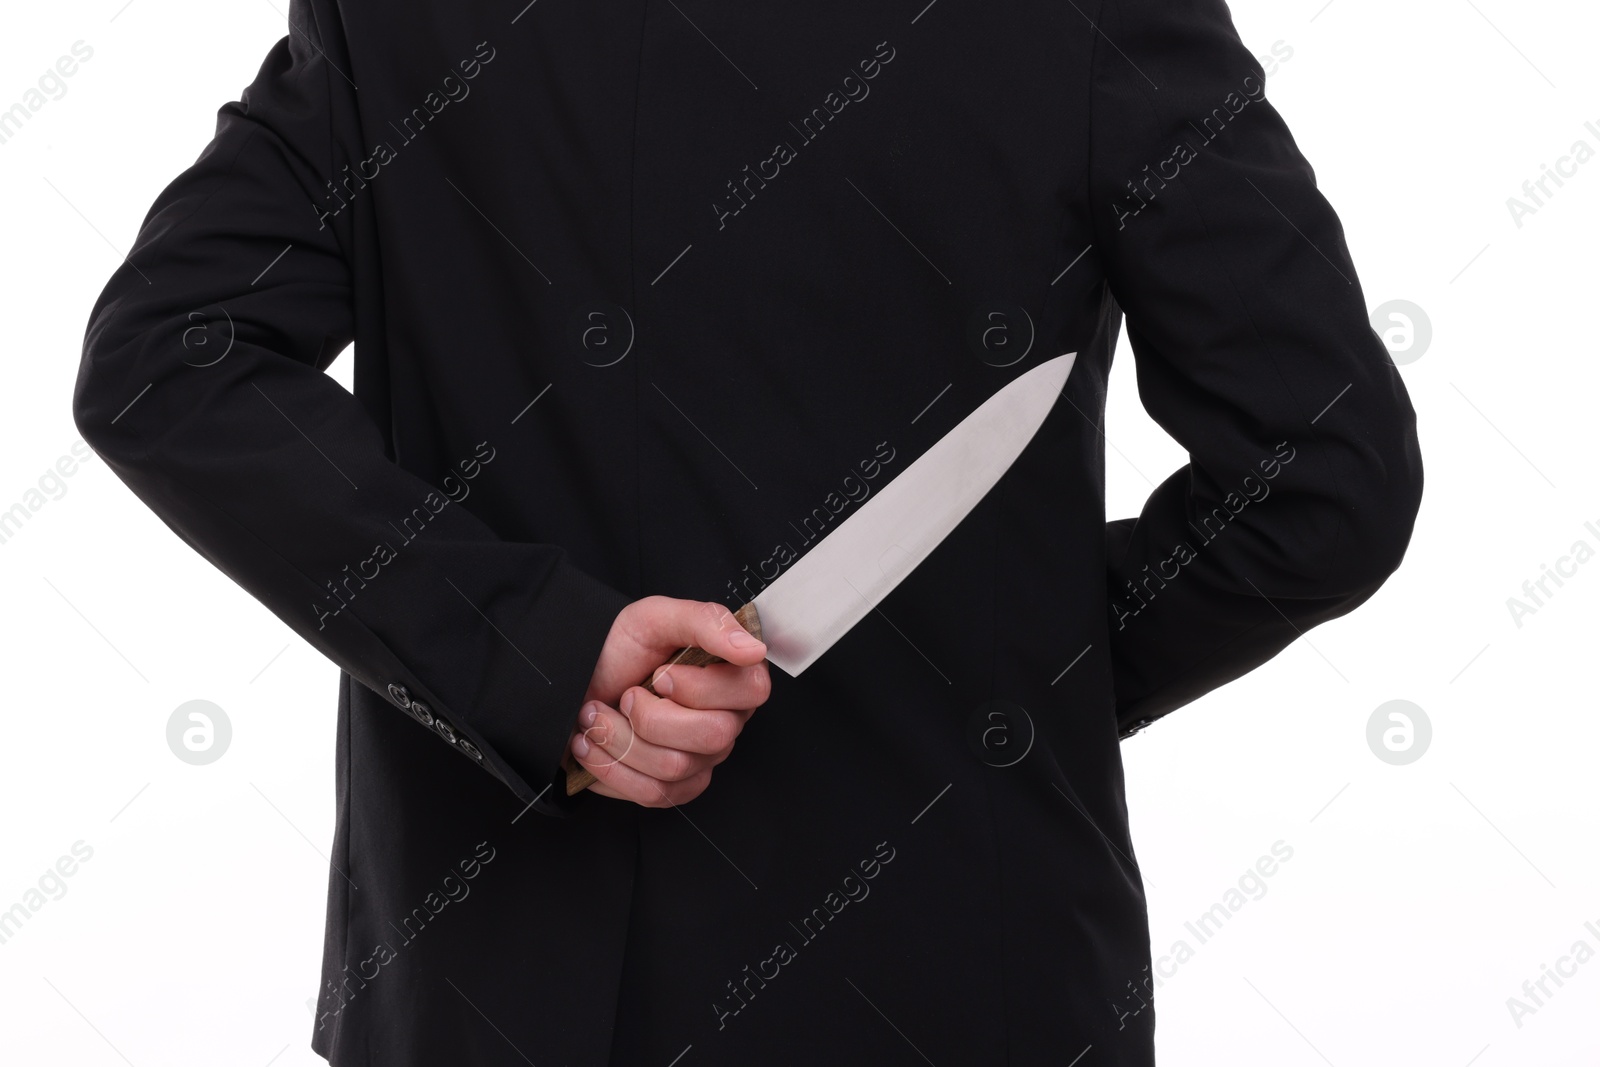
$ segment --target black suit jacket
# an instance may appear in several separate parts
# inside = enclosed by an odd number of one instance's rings
[[[197,160],[162,193],[91,315],[73,410],[85,438],[168,525],[341,668],[336,830],[316,1049],[338,1065],[1067,1064],[1150,1064],[1154,1014],[1145,905],[1124,805],[1118,738],[1265,661],[1305,630],[1365,601],[1401,561],[1422,489],[1413,411],[1368,317],[1339,223],[1264,90],[1264,74],[1219,0],[765,5],[704,0],[605,3],[294,0],[289,29]],[[742,603],[1012,377],[1066,350],[1080,356],[1054,411],[1009,473],[910,579],[798,680],[782,676],[707,792],[678,811],[563,794],[557,768],[604,636],[624,603],[650,593]],[[1191,455],[1132,520],[1103,515],[1103,390],[1124,313],[1146,409]],[[353,340],[354,396],[323,372]]]

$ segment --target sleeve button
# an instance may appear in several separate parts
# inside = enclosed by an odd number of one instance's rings
[[[455,732],[450,724],[442,718],[437,718],[434,722],[434,726],[438,733],[442,737],[448,742],[454,744],[457,740]]]
[[[425,726],[432,726],[435,721],[433,714],[426,704],[419,701],[412,701],[410,709],[415,718]]]
[[[460,738],[457,743],[459,749],[475,761],[482,762],[483,758],[483,754],[475,745],[465,738]]]
[[[408,692],[405,686],[396,683],[392,683],[387,686],[389,697],[403,709],[410,707],[412,703]]]

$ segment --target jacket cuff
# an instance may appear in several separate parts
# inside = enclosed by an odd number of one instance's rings
[[[597,662],[617,615],[633,599],[563,560],[551,573],[532,603],[521,630],[528,640],[522,649],[532,656],[537,648],[538,673],[516,671],[486,687],[483,698],[468,711],[466,727],[482,735],[503,763],[531,787],[521,798],[546,815],[566,815],[578,798],[566,795],[563,761]]]
[[[417,674],[374,686],[392,703],[508,787],[524,805],[550,816],[567,816],[580,798],[567,796],[562,763],[598,658],[618,613],[633,599],[569,563],[562,552],[538,588],[525,591],[525,609],[517,623],[484,619],[478,637],[493,650],[482,659],[474,695],[449,701]],[[458,671],[438,680],[441,688],[456,692],[463,688]]]

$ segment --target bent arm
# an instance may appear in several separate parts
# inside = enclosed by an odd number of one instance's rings
[[[168,526],[320,651],[456,753],[502,781],[522,801],[559,814],[567,803],[558,768],[605,636],[628,597],[577,569],[558,546],[505,540],[447,494],[391,460],[385,435],[360,401],[323,372],[355,334],[347,225],[320,218],[316,205],[341,160],[333,94],[354,91],[330,68],[316,24],[338,25],[329,10],[298,0],[289,11],[293,33],[275,46],[240,101],[221,108],[215,136],[194,164],[162,191],[145,220],[126,264],[112,277],[92,311],[73,402],[74,418],[86,441]]]
[[[1096,46],[1090,181],[1095,243],[1115,297],[1125,312],[1142,404],[1188,452],[1191,461],[1155,489],[1138,517],[1107,524],[1112,656],[1121,729],[1133,730],[1262,664],[1312,626],[1347,613],[1370,597],[1401,562],[1421,502],[1422,470],[1413,410],[1397,370],[1372,330],[1340,223],[1281,118],[1265,97],[1264,72],[1240,41],[1222,0],[1104,0]]]

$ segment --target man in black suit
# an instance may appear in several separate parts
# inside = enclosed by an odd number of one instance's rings
[[[289,29],[195,163],[162,192],[91,316],[73,410],[85,438],[165,523],[341,667],[336,829],[315,1050],[341,1065],[1143,1064],[1154,1062],[1146,909],[1127,824],[1118,739],[1267,660],[1308,628],[1362,604],[1402,560],[1423,484],[1410,402],[1368,319],[1342,232],[1219,0],[777,5],[293,0]],[[909,578],[799,679],[765,669],[761,644],[735,645],[730,609],[749,599],[1002,385],[1068,350],[1078,362],[1043,426],[996,487]],[[1101,421],[1107,373],[1125,312],[1144,406],[1190,455],[1133,520],[1105,520]],[[669,696],[638,687],[686,644],[703,644],[729,663],[673,669]],[[601,779],[571,798],[561,786],[570,753]],[[353,340],[354,396],[323,372]]]

